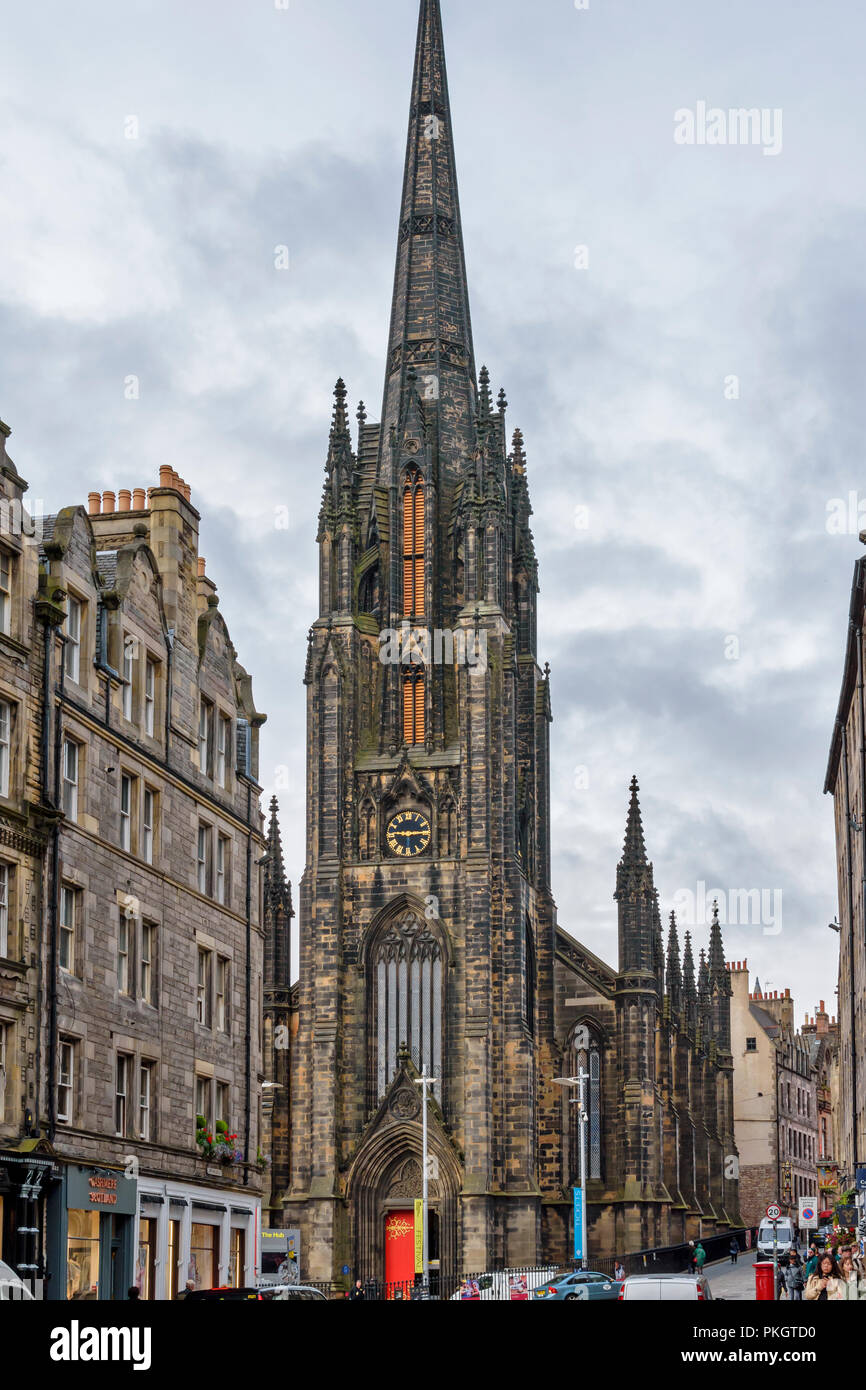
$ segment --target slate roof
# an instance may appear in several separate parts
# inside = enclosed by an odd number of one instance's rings
[[[117,550],[97,552],[97,567],[103,586],[106,590],[111,590],[115,587],[117,570]]]

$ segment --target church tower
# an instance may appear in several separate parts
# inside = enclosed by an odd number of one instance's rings
[[[430,1254],[443,1275],[535,1263],[540,1254],[541,1204],[538,1169],[539,1070],[552,1059],[555,911],[550,892],[549,793],[549,677],[535,657],[537,575],[523,438],[518,430],[508,442],[504,391],[494,401],[486,368],[476,374],[439,1],[421,0],[381,419],[372,424],[362,403],[351,430],[345,383],[336,385],[319,522],[320,602],[307,653],[307,848],[300,894],[299,1027],[292,1048],[292,1160],[284,1223],[300,1227],[305,1277],[331,1279],[345,1265],[363,1279],[403,1279],[414,1272],[414,1200],[421,1197],[421,1070],[436,1078],[430,1101]]]

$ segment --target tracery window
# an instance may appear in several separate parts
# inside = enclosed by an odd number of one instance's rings
[[[570,1050],[571,1075],[576,1076],[582,1071],[588,1075],[588,1080],[584,1082],[584,1096],[588,1117],[586,1135],[587,1179],[596,1179],[602,1177],[601,1045],[597,1036],[590,1031],[587,1047],[577,1047],[573,1038]],[[581,1148],[579,1108],[576,1104],[569,1106],[570,1149],[572,1174],[576,1182],[580,1182]],[[579,1100],[579,1089],[575,1086],[569,1099]]]
[[[373,1066],[375,1078],[375,1100],[382,1098],[397,1069],[399,1052],[403,1044],[407,1045],[413,1062],[420,1072],[426,1064],[428,1073],[438,1078],[434,1093],[441,1097],[442,1029],[444,1000],[443,945],[434,924],[410,909],[385,924],[373,942],[370,954],[370,977]]]

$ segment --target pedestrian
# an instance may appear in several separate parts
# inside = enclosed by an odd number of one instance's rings
[[[694,1274],[696,1270],[695,1245],[694,1241],[689,1241],[689,1248],[687,1252],[687,1272]]]
[[[352,1301],[366,1300],[366,1294],[361,1280],[357,1279],[353,1288],[349,1296]]]
[[[730,1257],[731,1263],[735,1265],[738,1263],[739,1245],[736,1238],[732,1237],[729,1245]]]
[[[695,1262],[696,1270],[699,1275],[702,1271],[706,1260],[706,1252],[700,1240],[695,1250]]]
[[[803,1274],[797,1260],[795,1251],[789,1253],[787,1264],[782,1267],[782,1284],[790,1301],[802,1301],[804,1285]]]
[[[862,1278],[855,1265],[853,1255],[849,1251],[839,1263],[840,1273],[843,1288],[842,1297],[846,1301],[866,1300],[866,1282]]]
[[[138,1301],[140,1298],[140,1290],[135,1286],[131,1286],[128,1290],[127,1301]]]
[[[622,1282],[625,1278],[625,1270],[620,1259],[618,1257],[615,1263],[614,1278],[616,1282]]]
[[[818,1254],[817,1247],[813,1244],[809,1249],[808,1257],[805,1263],[804,1270],[805,1279],[808,1280],[817,1268],[818,1262]]]
[[[820,1257],[816,1272],[809,1278],[805,1291],[805,1300],[810,1301],[843,1301],[844,1297],[842,1277],[835,1259],[828,1252]]]
[[[191,1279],[187,1279],[184,1289],[179,1291],[175,1297],[175,1301],[185,1300],[189,1295],[191,1293],[195,1291],[195,1282]]]

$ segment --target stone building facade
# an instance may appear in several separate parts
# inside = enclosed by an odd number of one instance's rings
[[[824,1001],[820,1001],[812,1017],[807,1013],[800,1030],[810,1041],[812,1067],[815,1075],[818,1126],[817,1145],[818,1193],[819,1207],[822,1212],[833,1211],[839,1195],[839,1170],[837,1156],[839,1149],[839,1059],[840,1045],[838,1020],[827,1012]]]
[[[588,1075],[590,1253],[636,1250],[736,1224],[728,979],[717,918],[697,974],[689,940],[682,958],[673,921],[666,958],[653,873],[645,853],[636,782],[632,788],[625,848],[616,883],[619,924],[619,967],[607,967],[558,926],[550,881],[550,671],[538,665],[536,630],[538,579],[523,437],[507,431],[505,392],[494,401],[486,368],[476,376],[439,3],[421,0],[381,423],[372,423],[359,405],[357,435],[350,428],[345,385],[337,383],[319,522],[320,596],[307,654],[307,848],[300,894],[300,981],[290,1065],[290,1170],[282,1220],[301,1231],[304,1276],[329,1279],[346,1265],[362,1278],[398,1280],[413,1271],[414,1200],[421,1196],[421,1072],[435,1078],[430,1103],[431,1198],[430,1249],[434,1267],[449,1274],[563,1259],[568,1255],[576,1152],[568,1097],[553,1079],[581,1064]]]
[[[732,1043],[734,1071],[735,1137],[739,1155],[740,1193],[743,1218],[748,1225],[756,1225],[762,1219],[770,1202],[779,1202],[785,1211],[796,1216],[800,1197],[818,1200],[819,1114],[816,1057],[811,1035],[795,1029],[790,991],[765,993],[756,979],[754,992],[749,990],[749,967],[745,960],[731,967],[732,997]]]
[[[40,1066],[17,1134],[51,1165],[42,1185],[45,1209],[36,1261],[47,1299],[119,1297],[134,1280],[145,1298],[170,1298],[187,1283],[240,1282],[255,1275],[260,1221],[260,1108],[263,946],[259,863],[265,845],[258,799],[258,731],[265,718],[254,709],[250,677],[237,659],[198,545],[199,517],[186,486],[171,467],[162,467],[158,486],[91,494],[87,503],[41,519],[39,540],[20,571],[21,665],[37,694],[15,710],[12,759],[30,771],[29,808],[42,842],[34,1043]],[[2,649],[0,676],[11,663]]]
[[[855,562],[850,599],[842,685],[833,729],[824,792],[833,795],[837,864],[839,941],[840,949],[838,1001],[839,1019],[839,1052],[838,1165],[849,1187],[853,1187],[857,1169],[866,1167],[866,887],[866,696],[864,692],[864,609],[866,605],[866,555]],[[861,1195],[861,1215],[866,1216],[866,1195]],[[859,538],[866,544],[866,531]]]
[[[42,813],[39,725],[42,705],[39,662],[33,659],[36,640],[33,603],[38,583],[41,517],[29,517],[25,508],[28,485],[18,473],[5,447],[11,430],[0,421],[0,1259],[33,1284],[41,1273],[39,1241],[34,1232],[43,1227],[45,1194],[52,1169],[51,1160],[40,1151],[39,1109],[46,1071],[44,1043],[39,1021],[44,985],[43,969],[44,865],[51,820]]]

